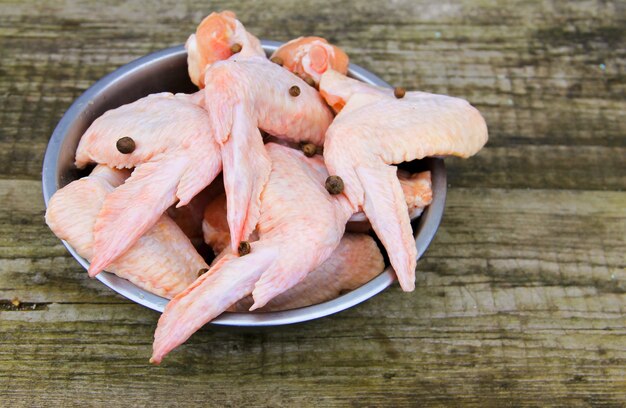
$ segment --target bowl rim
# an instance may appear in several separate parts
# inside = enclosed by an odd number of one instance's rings
[[[72,124],[99,94],[121,79],[149,65],[186,55],[186,51],[183,44],[148,54],[122,66],[98,80],[75,100],[61,118],[53,132],[45,153],[42,170],[42,190],[46,208],[51,197],[59,189],[58,176],[59,155],[65,136]],[[327,316],[350,308],[373,297],[391,285],[396,279],[393,269],[389,266],[375,278],[358,288],[329,301],[301,308],[275,312],[241,313],[225,312],[209,323],[216,325],[246,327],[259,327],[284,325],[304,322]],[[433,201],[424,211],[418,222],[418,233],[415,240],[418,260],[426,250],[434,237],[443,216],[447,191],[446,171],[443,159],[430,157],[432,171],[438,174],[433,179]],[[98,280],[117,293],[132,301],[156,311],[162,312],[168,300],[139,288],[130,282],[111,273],[103,272],[95,276]],[[349,75],[355,78],[372,84],[391,88],[391,86],[376,75],[357,65],[350,63],[349,68]],[[90,264],[76,252],[66,241],[62,240],[63,244],[74,258],[87,270]],[[260,40],[264,50],[269,53],[277,49],[283,43],[269,40]]]

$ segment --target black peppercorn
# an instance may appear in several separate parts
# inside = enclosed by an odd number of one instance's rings
[[[299,96],[301,91],[299,87],[296,84],[289,89],[289,94],[294,97],[295,97]]]
[[[303,145],[302,146],[301,148],[305,156],[309,157],[313,157],[316,154],[317,150],[317,146],[311,143],[307,143]]]
[[[243,256],[249,254],[251,250],[251,247],[249,242],[247,241],[242,241],[239,243],[238,250],[239,256]]]
[[[116,143],[116,147],[119,152],[123,154],[128,154],[132,153],[135,149],[136,147],[135,143],[133,139],[129,137],[121,137]]]
[[[328,192],[332,195],[334,195],[342,193],[344,188],[344,184],[342,179],[338,176],[330,176],[326,179],[325,186]]]

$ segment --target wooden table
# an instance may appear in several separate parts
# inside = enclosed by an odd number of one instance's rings
[[[0,343],[0,406],[173,406],[177,405],[254,406],[458,406],[626,406],[626,142],[626,7],[619,1],[542,2],[538,1],[345,1],[343,5],[311,0],[190,2],[101,1],[90,4],[3,0],[0,4]],[[158,368],[147,364],[158,314],[121,298],[86,274],[44,224],[40,177],[43,153],[54,126],[72,101],[101,76],[141,55],[183,42],[201,18],[213,9],[233,8],[250,30],[261,38],[283,40],[315,33],[341,45],[353,59],[395,85],[467,98],[483,112],[490,129],[490,143],[478,156],[467,161],[449,159],[449,197],[442,227],[425,256],[418,263],[417,289],[408,295],[395,287],[349,311],[306,324],[244,333],[206,326]]]

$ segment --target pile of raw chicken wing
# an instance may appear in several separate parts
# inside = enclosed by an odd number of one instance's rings
[[[45,219],[54,233],[90,262],[89,276],[94,277],[105,269],[148,291],[170,300],[158,322],[151,361],[157,363],[205,324],[226,311],[270,311],[292,309],[326,301],[366,283],[384,270],[383,256],[371,236],[363,232],[372,229],[384,247],[403,291],[414,290],[417,253],[410,223],[432,199],[430,172],[408,174],[393,165],[430,156],[468,157],[478,152],[487,141],[487,127],[480,113],[465,100],[447,96],[377,87],[347,77],[348,55],[320,37],[302,37],[284,44],[268,60],[257,38],[248,33],[232,12],[225,11],[207,16],[187,41],[189,78],[200,88],[195,94],[156,93],[107,112],[93,122],[80,140],[75,161],[77,168],[97,164],[91,173],[57,191],[50,201]],[[195,247],[204,240],[218,255],[209,266]]]

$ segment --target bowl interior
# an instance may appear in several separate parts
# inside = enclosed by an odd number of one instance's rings
[[[42,173],[43,192],[46,205],[55,191],[85,174],[77,170],[73,164],[75,152],[81,136],[94,120],[108,110],[132,102],[149,94],[160,92],[178,92],[191,93],[197,90],[188,78],[187,71],[186,52],[182,45],[147,55],[124,66],[101,79],[78,98],[64,115],[54,131],[46,152]],[[379,276],[357,289],[330,301],[302,308],[279,312],[257,313],[225,313],[211,322],[214,324],[237,326],[270,326],[301,322],[329,315],[351,307],[377,294],[394,282],[395,274],[388,266]],[[427,170],[432,171],[433,191],[433,203],[412,223],[419,257],[423,254],[434,236],[442,217],[446,192],[446,173],[442,159],[430,158],[403,164],[400,166],[412,172]],[[121,295],[154,310],[163,311],[168,300],[143,290],[128,281],[110,273],[103,272],[97,276],[100,281]],[[362,81],[382,86],[390,86],[375,75],[358,66],[350,64],[349,75]],[[270,55],[281,43],[271,41],[261,41],[265,51]],[[83,267],[88,268],[88,262],[77,254],[71,246],[62,242]]]

